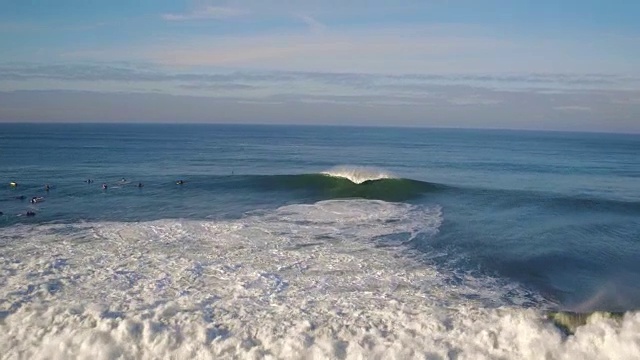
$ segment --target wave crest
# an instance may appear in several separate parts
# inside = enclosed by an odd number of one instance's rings
[[[321,174],[333,177],[345,178],[356,184],[361,184],[368,181],[372,181],[384,179],[393,179],[397,178],[393,175],[380,169],[372,167],[354,166],[342,165],[344,166],[338,166],[323,172]]]
[[[429,192],[438,191],[440,185],[410,179],[394,178],[388,173],[354,173],[351,179],[345,176],[349,173],[333,172],[310,174],[249,176],[240,180],[247,182],[245,186],[260,190],[277,191],[283,190],[301,193],[305,193],[313,199],[324,200],[332,199],[357,198],[381,200],[394,202],[414,199]],[[238,182],[230,182],[229,186],[235,189],[239,186]]]

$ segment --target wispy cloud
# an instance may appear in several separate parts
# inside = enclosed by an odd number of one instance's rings
[[[99,121],[125,121],[133,118],[151,121],[188,121],[313,123],[388,124],[389,119],[394,119],[394,125],[457,126],[473,124],[489,127],[602,130],[623,129],[640,129],[640,123],[634,122],[640,115],[640,80],[626,75],[608,74],[527,73],[519,74],[385,74],[342,72],[263,71],[228,71],[164,67],[151,64],[121,63],[48,64],[0,63],[0,121],[38,120]],[[215,113],[225,117],[210,117]]]
[[[431,74],[464,73],[527,73],[579,73],[618,72],[639,75],[638,71],[621,52],[599,50],[597,56],[586,56],[598,48],[607,49],[617,42],[626,44],[625,48],[633,48],[631,41],[611,40],[596,36],[588,45],[567,38],[555,37],[551,39],[543,37],[527,38],[495,31],[482,25],[394,23],[347,25],[328,15],[311,11],[285,12],[261,22],[264,14],[247,5],[247,8],[214,6],[208,2],[206,7],[196,6],[182,14],[165,14],[165,18],[172,21],[237,16],[244,13],[244,9],[251,9],[251,16],[246,17],[247,24],[260,25],[255,28],[235,26],[224,27],[213,32],[176,32],[150,38],[135,44],[130,43],[113,46],[74,48],[59,55],[68,59],[101,61],[124,60],[139,61],[171,66],[183,66],[226,67],[236,69],[295,71],[385,73],[427,73]],[[297,27],[292,20],[305,24],[306,28]],[[328,19],[330,26],[326,26],[321,19]],[[585,77],[582,81],[601,81]],[[229,2],[234,6],[245,3]]]
[[[252,85],[233,83],[205,83],[202,82],[198,83],[192,83],[179,85],[180,88],[191,90],[219,91],[230,91],[243,90],[245,91],[258,89],[259,87]]]
[[[0,80],[9,81],[28,81],[38,79],[69,81],[159,82],[179,82],[197,84],[191,88],[207,87],[203,84],[237,84],[244,83],[251,86],[257,83],[261,86],[277,84],[305,83],[357,90],[376,89],[407,93],[418,93],[431,90],[434,85],[449,86],[467,86],[497,89],[532,91],[554,93],[561,91],[589,91],[601,89],[640,90],[640,77],[617,74],[526,73],[502,74],[487,73],[481,74],[430,74],[426,73],[407,74],[336,72],[274,71],[202,71],[168,67],[161,67],[145,63],[63,63],[55,64],[33,63],[0,63]]]
[[[204,7],[198,8],[188,12],[182,13],[172,13],[162,14],[162,19],[169,21],[179,21],[202,20],[219,20],[243,16],[248,14],[248,11],[243,9],[230,7],[212,6],[206,6]]]
[[[137,82],[144,81],[166,81],[172,79],[168,75],[157,71],[140,69],[140,68],[111,65],[89,64],[36,64],[15,63],[0,65],[0,80],[13,80],[48,79],[70,81],[133,81]]]
[[[568,105],[564,106],[558,106],[554,107],[554,109],[562,111],[571,112],[591,112],[592,108],[588,106],[578,105]]]
[[[493,99],[489,98],[485,98],[477,95],[473,95],[468,97],[454,97],[448,100],[450,104],[457,105],[465,106],[474,105],[495,105],[499,104],[503,102],[503,100],[493,98]]]
[[[42,30],[44,28],[41,24],[37,24],[32,22],[0,22],[0,32],[11,32],[20,33],[34,31]]]
[[[423,72],[429,70],[433,72],[451,72],[463,67],[459,62],[474,56],[489,57],[486,61],[475,66],[478,72],[497,67],[490,60],[495,52],[504,52],[515,46],[511,41],[479,35],[442,34],[440,29],[426,26],[407,26],[375,29],[335,29],[312,32],[293,31],[280,33],[216,36],[183,39],[132,49],[126,53],[142,60],[173,66],[233,66],[237,68],[280,70],[315,71],[368,72]],[[318,28],[322,26],[311,21],[312,26]],[[448,58],[458,56],[458,60],[453,61]]]
[[[295,16],[295,17],[307,25],[310,30],[315,33],[320,33],[326,30],[327,26],[323,23],[312,17],[308,15],[299,14]]]
[[[464,106],[428,96],[372,95],[313,95],[294,93],[282,94],[250,99],[225,95],[215,97],[134,92],[125,92],[40,90],[0,92],[0,121],[130,121],[134,119],[156,122],[209,122],[327,124],[467,127],[480,125],[491,128],[575,130],[640,132],[640,123],[636,121],[640,113],[640,106],[626,106],[621,109],[620,105],[607,102],[598,95],[586,95],[579,99],[569,95],[561,96],[530,93],[492,93],[504,100],[499,104],[469,103]],[[593,111],[560,111],[554,108],[555,102],[568,103],[569,100],[576,106],[590,107]]]

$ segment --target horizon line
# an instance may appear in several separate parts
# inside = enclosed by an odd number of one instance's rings
[[[352,128],[377,128],[400,129],[419,129],[446,130],[497,131],[520,132],[556,133],[579,134],[598,134],[621,135],[630,135],[635,136],[640,135],[640,131],[636,132],[632,131],[628,132],[593,130],[572,130],[550,129],[521,128],[491,127],[450,127],[419,125],[395,125],[361,124],[357,125],[351,124],[317,124],[313,123],[307,124],[277,123],[258,123],[244,122],[240,123],[218,122],[161,122],[153,121],[149,122],[145,121],[82,121],[78,122],[56,121],[40,121],[0,122],[0,126],[7,125],[175,125],[177,126],[182,125],[191,126],[195,125],[202,126],[246,126],[269,127],[297,127]]]

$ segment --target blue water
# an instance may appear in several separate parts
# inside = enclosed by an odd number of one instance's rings
[[[362,198],[441,207],[444,220],[436,236],[414,238],[408,246],[429,256],[442,272],[482,274],[518,284],[540,294],[561,309],[626,311],[640,309],[640,135],[426,129],[270,126],[178,125],[0,124],[0,230],[18,226],[105,221],[130,222],[163,219],[237,219],[252,211],[274,209],[289,204],[309,204],[336,198]],[[340,165],[379,170],[396,177],[355,184],[348,180],[319,174]],[[29,198],[42,196],[45,201],[31,205]],[[28,210],[36,212],[34,217],[23,216]],[[15,189],[9,186],[10,180],[19,183]]]

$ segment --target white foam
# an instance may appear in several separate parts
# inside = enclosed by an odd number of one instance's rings
[[[610,319],[596,320],[579,328],[574,336],[566,338],[544,318],[542,311],[509,306],[485,307],[486,302],[500,302],[507,293],[516,298],[521,290],[513,284],[505,288],[489,279],[469,278],[455,282],[401,245],[405,239],[436,234],[442,221],[441,209],[363,200],[346,200],[287,206],[273,211],[256,213],[239,220],[214,222],[166,220],[143,223],[105,223],[62,225],[16,226],[0,231],[0,323],[0,353],[4,358],[53,359],[135,359],[180,358],[216,359],[235,358],[336,359],[635,359],[640,353],[640,314],[628,313],[620,323]],[[394,240],[380,238],[392,234]]]
[[[322,174],[334,177],[338,177],[347,179],[356,184],[360,184],[366,181],[395,178],[393,175],[382,170],[371,167],[351,166],[344,165],[332,168],[332,169],[322,172]]]

